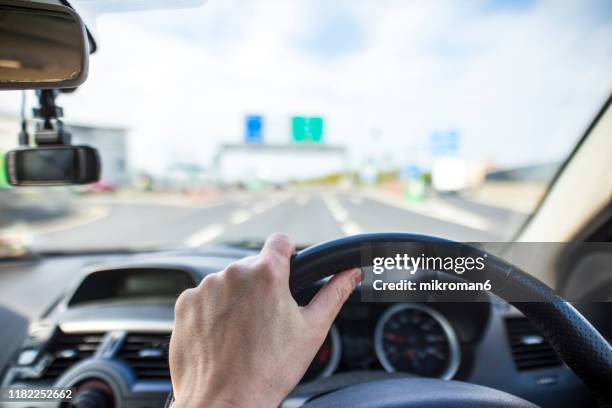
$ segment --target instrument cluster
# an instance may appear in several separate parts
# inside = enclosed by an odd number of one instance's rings
[[[344,371],[382,369],[390,373],[407,373],[425,377],[448,379],[455,378],[462,361],[462,347],[455,327],[443,312],[427,304],[415,303],[407,303],[387,305],[359,303],[361,304],[346,304],[303,379],[303,383]],[[467,333],[460,327],[463,337]]]

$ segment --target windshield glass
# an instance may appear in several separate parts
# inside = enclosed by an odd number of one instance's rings
[[[535,208],[561,163],[566,159],[612,90],[612,8],[609,1],[493,0],[416,2],[402,1],[221,1],[167,2],[166,9],[142,10],[143,2],[132,2],[132,12],[114,13],[120,6],[113,2],[79,1],[73,3],[89,24],[99,48],[91,57],[89,79],[78,90],[57,97],[74,143],[96,146],[102,155],[103,181],[86,187],[10,188],[0,179],[0,256],[20,255],[27,247],[40,251],[74,251],[119,248],[158,248],[226,243],[258,243],[273,231],[286,232],[299,246],[361,232],[398,230],[432,234],[463,241],[503,241],[511,238]],[[21,92],[0,93],[0,152],[17,146]],[[34,92],[27,92],[25,103],[30,131],[35,130],[30,111],[37,103]]]

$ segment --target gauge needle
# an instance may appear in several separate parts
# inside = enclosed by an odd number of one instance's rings
[[[430,347],[426,349],[426,354],[432,355],[438,358],[439,359],[445,359],[445,357],[443,353],[436,349],[432,347]]]
[[[325,363],[329,358],[331,354],[331,350],[329,346],[325,345],[319,351],[317,355],[317,361],[320,363]]]
[[[385,339],[389,341],[398,343],[407,341],[406,337],[396,334],[394,334],[390,333],[385,335]]]

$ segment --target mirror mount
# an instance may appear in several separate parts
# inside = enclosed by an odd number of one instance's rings
[[[36,130],[34,136],[34,140],[37,146],[52,145],[70,145],[71,139],[71,135],[65,128],[60,118],[63,116],[63,109],[55,104],[55,100],[60,91],[51,89],[37,90],[37,94],[40,106],[33,109],[33,116],[41,121],[36,124]]]

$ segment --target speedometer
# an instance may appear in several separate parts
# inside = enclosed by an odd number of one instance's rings
[[[412,373],[422,376],[449,379],[456,373],[460,360],[460,350],[454,330],[446,318],[435,310],[427,306],[419,304],[404,304],[394,306],[385,311],[377,323],[375,334],[375,347],[377,356],[382,366],[389,372],[405,372]]]

